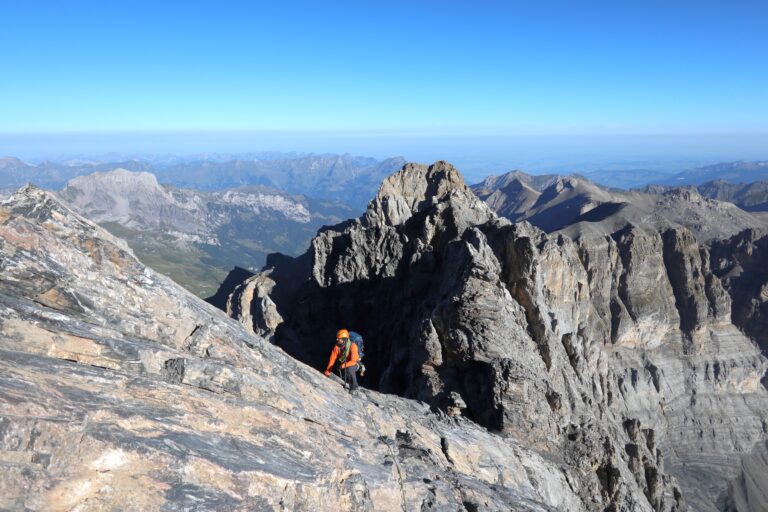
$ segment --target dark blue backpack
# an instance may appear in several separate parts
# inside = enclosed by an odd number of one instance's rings
[[[358,350],[359,358],[362,359],[364,355],[364,339],[360,334],[353,331],[349,331],[350,340],[358,346]]]

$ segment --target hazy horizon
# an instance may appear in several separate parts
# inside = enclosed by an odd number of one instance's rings
[[[405,133],[390,131],[349,133],[329,132],[222,132],[216,133],[192,132],[24,134],[0,134],[0,156],[14,156],[33,163],[48,159],[76,158],[170,156],[188,156],[208,153],[231,154],[270,152],[309,154],[349,154],[380,159],[401,156],[407,160],[429,163],[438,160],[450,160],[470,178],[477,179],[489,174],[519,169],[534,173],[549,172],[584,172],[596,169],[641,169],[670,171],[681,171],[692,167],[736,160],[768,160],[768,135],[753,134],[737,135],[700,134],[696,135],[528,135],[473,135]]]

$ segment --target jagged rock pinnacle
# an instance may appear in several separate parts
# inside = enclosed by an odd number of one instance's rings
[[[412,163],[407,164],[400,170],[384,180],[377,195],[369,205],[365,218],[373,225],[378,221],[383,221],[390,225],[398,225],[410,218],[413,214],[427,207],[454,197],[469,207],[489,211],[485,204],[478,199],[465,183],[459,171],[448,162],[438,161],[431,165]]]

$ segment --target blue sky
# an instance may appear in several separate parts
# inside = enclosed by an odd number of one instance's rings
[[[4,2],[0,11],[0,134],[11,135],[45,133],[260,132],[378,133],[437,137],[470,135],[551,136],[702,134],[768,134],[768,29],[768,2],[656,2],[652,1],[610,2],[357,1],[353,2],[45,2]]]

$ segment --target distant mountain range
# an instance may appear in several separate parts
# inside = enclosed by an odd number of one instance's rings
[[[711,184],[702,187],[703,193],[694,188],[683,188],[652,186],[642,190],[624,191],[602,187],[578,175],[568,176],[550,175],[532,176],[516,170],[504,175],[491,177],[472,187],[473,191],[497,213],[515,222],[526,220],[547,232],[561,231],[571,237],[602,236],[615,232],[624,226],[633,225],[657,230],[677,226],[686,226],[702,241],[731,236],[745,229],[767,227],[766,220],[745,211],[733,204],[707,197],[709,191],[716,198],[718,188]],[[755,185],[755,189],[764,191],[764,187]],[[746,187],[731,186],[735,191]],[[736,197],[738,192],[732,192],[729,197]],[[727,195],[723,186],[721,196]]]
[[[230,269],[237,266],[253,270],[261,268],[268,253],[300,254],[319,227],[359,214],[373,196],[380,181],[404,164],[403,158],[377,159],[344,155],[305,155],[268,153],[245,155],[207,155],[112,162],[77,159],[60,162],[45,161],[33,165],[12,157],[0,158],[0,196],[30,182],[56,191],[78,211],[128,241],[141,260],[168,275],[201,297],[211,295]],[[471,188],[498,213],[514,221],[527,220],[547,232],[559,231],[574,237],[603,235],[630,224],[652,228],[685,225],[702,241],[729,236],[744,229],[768,226],[768,181],[754,182],[768,177],[768,162],[735,162],[703,167],[673,175],[647,175],[660,183],[626,191],[601,185],[581,175],[532,175],[517,171],[487,178]],[[628,174],[614,179],[627,181],[632,177]],[[633,182],[640,182],[643,175],[636,175]],[[715,176],[723,179],[700,181]]]
[[[323,201],[261,185],[249,185],[217,191],[202,191],[160,184],[156,176],[150,173],[119,169],[72,178],[58,194],[82,214],[125,239],[143,262],[172,278],[201,297],[211,296],[232,267],[243,267],[253,272],[264,266],[268,253],[301,254],[318,229],[356,214],[358,209],[348,201]],[[514,171],[500,176],[489,177],[471,189],[496,212],[515,222],[526,220],[549,233],[558,231],[575,238],[606,235],[630,224],[655,230],[682,225],[688,227],[702,241],[726,237],[746,229],[768,227],[768,216],[755,215],[767,206],[768,184],[736,185],[720,182],[711,182],[697,187],[679,188],[661,185],[649,186],[642,190],[622,191],[601,186],[581,176],[534,175]],[[255,174],[233,164],[233,177],[239,167],[245,176]],[[363,180],[347,179],[364,191]],[[328,161],[316,162],[316,168],[329,168]],[[205,178],[202,172],[190,176],[190,181]],[[359,202],[369,199],[360,191]],[[735,202],[754,213],[743,210],[730,202]]]
[[[736,161],[678,170],[657,165],[644,167],[639,162],[636,167],[606,168],[577,168],[577,174],[604,186],[613,188],[630,189],[641,188],[651,184],[682,186],[694,184],[700,184],[710,181],[721,179],[730,183],[748,183],[768,180],[768,161]]]
[[[64,163],[48,161],[33,165],[13,157],[0,158],[0,190],[14,190],[28,183],[52,190],[63,188],[72,178],[97,172],[106,172],[119,168],[131,171],[152,172],[161,183],[204,191],[215,191],[251,185],[267,186],[292,194],[297,194],[325,200],[343,202],[358,210],[362,211],[384,177],[399,169],[406,162],[400,157],[378,161],[372,158],[330,154],[297,156],[269,154],[270,158],[253,159],[241,158],[222,160],[225,155],[197,160],[179,159],[165,159],[152,162],[137,160],[98,162],[82,160],[71,160]]]
[[[267,253],[278,252],[294,255],[305,250],[311,238],[322,225],[336,223],[354,213],[353,208],[342,203],[318,200],[289,194],[262,186],[250,186],[214,192],[203,192],[159,184],[154,174],[119,169],[106,173],[97,173],[72,179],[58,194],[80,213],[126,240],[140,259],[202,297],[212,295],[229,270],[236,266],[244,266],[256,271],[263,266]]]
[[[696,168],[675,174],[667,179],[658,181],[659,184],[675,185],[679,186],[686,185],[697,185],[712,181],[722,181],[735,184],[746,184],[758,181],[768,181],[768,161],[738,161],[717,164]]]
[[[71,165],[49,161],[44,161],[36,165],[32,165],[14,157],[2,157],[0,161],[0,187],[15,190],[27,184],[34,184],[41,188],[58,189],[64,186],[70,179],[95,172],[101,172],[110,171],[117,168],[122,168],[134,171],[151,171],[152,165],[137,160],[121,162],[96,162],[78,163]]]
[[[382,160],[349,155],[260,152],[256,153],[234,154],[206,153],[186,156],[109,154],[94,158],[85,155],[44,161],[32,164],[13,157],[0,158],[0,191],[13,191],[30,182],[44,188],[59,189],[76,176],[122,168],[133,171],[153,172],[161,183],[200,190],[220,190],[247,185],[263,185],[277,188],[289,193],[345,201],[362,211],[383,177],[402,167],[405,161],[401,156]],[[735,184],[768,181],[768,161],[735,161],[693,168],[681,171],[653,168],[585,169],[577,173],[593,182],[611,188],[632,189],[654,184],[675,186],[694,185],[720,180]]]
[[[303,155],[272,153],[261,153],[237,156],[212,154],[193,157],[170,157],[116,161],[95,161],[86,157],[57,161],[43,161],[34,165],[13,157],[0,158],[0,198],[29,183],[55,191],[82,214],[126,240],[141,260],[202,297],[211,295],[232,267],[239,266],[253,270],[261,268],[268,253],[277,252],[294,255],[305,250],[310,239],[322,225],[334,223],[362,212],[383,178],[401,167],[405,161],[401,158],[379,160],[348,155]]]

